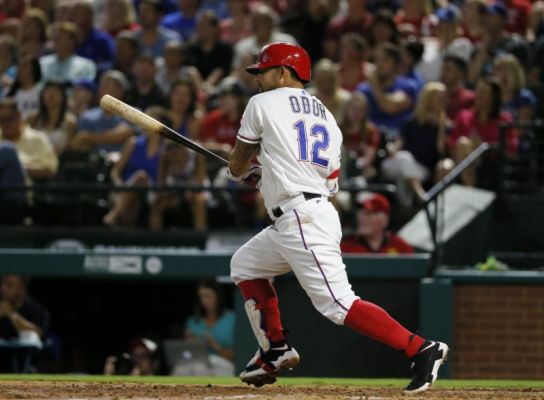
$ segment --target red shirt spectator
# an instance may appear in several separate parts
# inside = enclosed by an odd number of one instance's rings
[[[214,142],[224,144],[228,144],[234,147],[236,141],[236,137],[240,124],[239,120],[235,122],[230,119],[222,109],[216,109],[206,115],[202,124],[199,136],[201,141],[206,142]]]
[[[454,126],[448,140],[449,147],[452,148],[460,137],[464,136],[470,138],[474,138],[480,142],[485,142],[491,144],[498,144],[500,139],[500,132],[499,125],[505,123],[511,123],[512,119],[511,115],[502,111],[497,118],[489,119],[485,121],[480,121],[477,117],[477,112],[473,109],[461,111],[455,121]],[[508,128],[506,134],[506,149],[508,153],[512,154],[516,152],[518,145],[518,139],[513,128]]]
[[[508,20],[506,30],[511,33],[516,33],[524,37],[528,26],[528,21],[532,6],[528,0],[503,0],[504,5],[508,8]]]
[[[475,96],[473,91],[462,87],[456,91],[448,93],[448,97],[446,101],[447,105],[446,112],[449,119],[453,121],[455,120],[457,116],[461,111],[473,108],[474,104],[474,98]]]
[[[405,253],[409,254],[414,252],[413,248],[400,237],[386,230],[390,216],[390,204],[386,197],[380,194],[374,193],[369,195],[365,194],[357,200],[360,207],[357,213],[357,232],[352,236],[347,237],[343,239],[340,246],[343,253],[372,253],[395,254]]]

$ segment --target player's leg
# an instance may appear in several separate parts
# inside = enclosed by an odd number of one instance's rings
[[[428,341],[406,329],[379,306],[359,299],[352,291],[339,250],[339,244],[341,237],[341,229],[337,214],[332,205],[325,200],[313,200],[317,205],[306,202],[276,224],[282,243],[280,251],[291,266],[296,276],[317,310],[336,324],[345,325],[364,335],[405,353],[407,357],[415,361],[425,359],[425,367],[414,371],[415,378],[407,388],[410,393],[414,386],[417,391],[427,390],[429,378],[436,379],[437,370],[447,354],[447,345]],[[434,377],[428,377],[432,373]],[[424,353],[425,357],[420,356]]]
[[[275,382],[277,373],[283,370],[293,368],[299,361],[299,354],[287,343],[281,321],[276,292],[270,279],[275,276],[288,272],[290,268],[276,248],[273,237],[276,231],[269,227],[251,239],[234,254],[231,261],[231,277],[239,288],[245,301],[245,308],[253,331],[259,344],[259,348],[256,354],[249,362],[246,368],[240,375],[242,381],[259,386]]]

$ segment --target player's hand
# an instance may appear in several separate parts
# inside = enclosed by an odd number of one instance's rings
[[[262,171],[262,166],[258,165],[254,165],[250,166],[247,172],[241,176],[241,181],[245,183],[247,185],[253,187],[257,189],[260,189],[261,185]]]

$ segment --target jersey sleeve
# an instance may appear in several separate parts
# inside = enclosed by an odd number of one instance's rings
[[[247,143],[256,144],[260,142],[263,129],[263,113],[260,105],[254,97],[250,99],[242,117],[240,128],[237,135],[237,139]]]

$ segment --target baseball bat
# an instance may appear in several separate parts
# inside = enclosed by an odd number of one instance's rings
[[[183,136],[177,132],[148,115],[134,108],[120,100],[110,95],[103,95],[100,101],[100,105],[103,109],[121,117],[133,124],[153,133],[158,134],[175,142],[183,145],[205,156],[219,161],[228,166],[228,161],[220,156],[206,149],[200,145]]]

